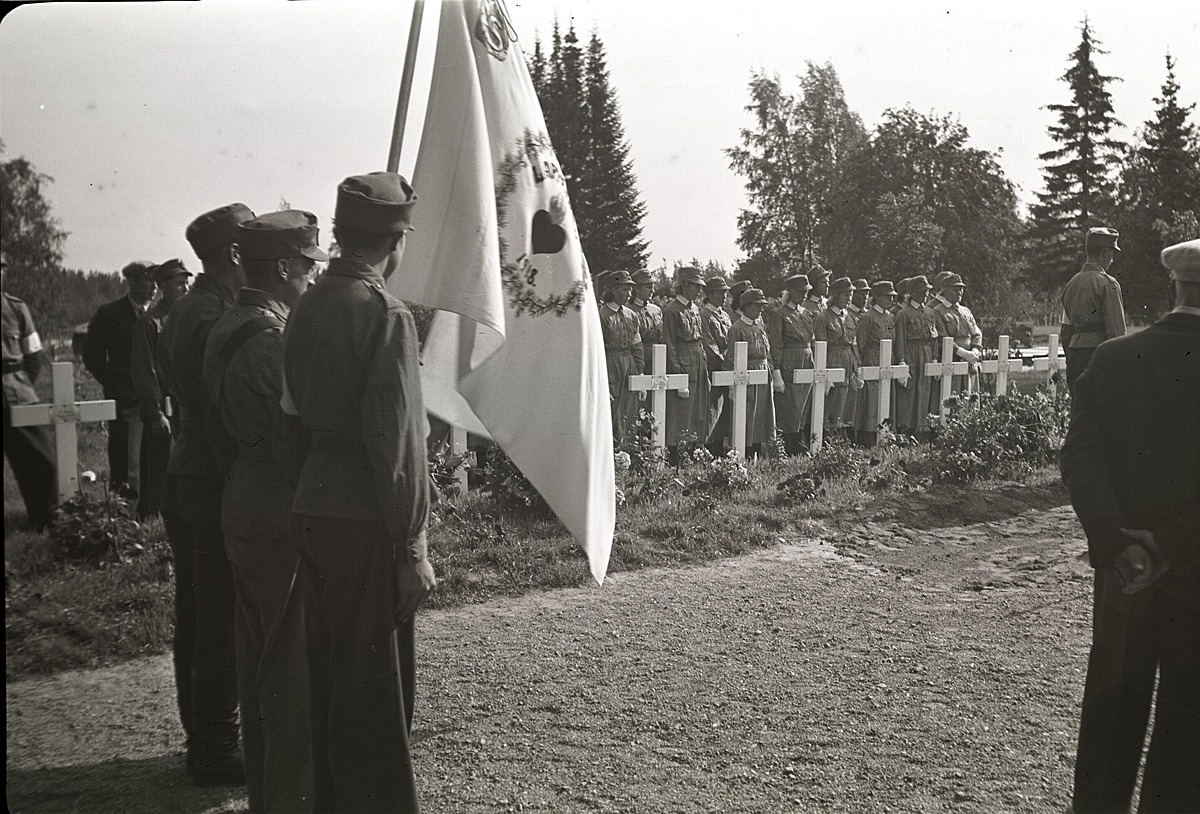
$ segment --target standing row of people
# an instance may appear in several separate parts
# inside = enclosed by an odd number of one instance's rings
[[[785,279],[780,305],[768,311],[769,302],[762,291],[741,280],[730,286],[722,276],[705,281],[697,268],[683,267],[675,275],[675,297],[659,310],[650,300],[651,282],[649,273],[605,272],[596,279],[601,292],[601,322],[608,359],[615,442],[621,443],[629,433],[644,395],[629,390],[629,375],[649,368],[649,347],[660,342],[667,346],[667,373],[687,373],[688,387],[668,393],[666,443],[672,462],[678,463],[680,441],[688,437],[705,444],[716,458],[729,449],[731,413],[728,394],[709,384],[712,371],[733,369],[735,343],[747,341],[749,370],[769,370],[769,385],[752,386],[748,392],[747,445],[758,455],[780,444],[788,456],[806,452],[811,435],[812,383],[796,383],[795,372],[814,368],[814,342],[827,342],[827,367],[846,370],[843,382],[829,384],[824,417],[829,429],[843,427],[853,442],[873,445],[878,429],[878,380],[863,382],[859,367],[880,365],[879,342],[893,341],[891,364],[908,364],[914,372],[937,359],[943,337],[953,337],[956,358],[969,364],[969,375],[955,377],[954,390],[964,390],[977,378],[981,357],[982,333],[972,312],[961,302],[965,285],[959,275],[943,271],[931,284],[925,276],[868,284],[865,279],[832,278],[829,271],[820,266]],[[918,433],[928,428],[928,415],[938,413],[941,393],[929,378],[917,373],[896,386],[894,426],[903,432]]]
[[[186,769],[198,785],[246,783],[251,811],[417,811],[418,805],[408,741],[415,695],[414,612],[436,583],[424,538],[430,502],[416,325],[406,306],[386,291],[384,282],[399,266],[417,195],[405,179],[393,172],[349,177],[337,189],[335,237],[341,254],[331,260],[319,246],[316,216],[291,209],[258,216],[241,203],[200,214],[185,230],[202,268],[192,287],[182,260],[128,265],[129,296],[102,307],[90,326],[85,362],[118,407],[122,424],[110,433],[110,473],[144,516],[161,511],[174,555],[176,584],[174,656],[178,704],[186,741]],[[327,272],[316,280],[318,263],[330,260]],[[163,296],[150,308],[155,286]]]

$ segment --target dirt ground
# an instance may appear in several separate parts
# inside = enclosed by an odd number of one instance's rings
[[[561,590],[421,616],[418,627],[421,658],[414,741],[421,796],[428,812],[1058,812],[1066,807],[1089,636],[1090,579],[1081,533],[1060,489],[1006,489],[919,497],[855,520],[812,523],[810,533],[756,554],[703,567],[616,574],[600,589]],[[229,790],[196,790],[185,781],[168,656],[18,683],[7,686],[8,804],[13,812],[228,812],[245,810],[244,797]]]

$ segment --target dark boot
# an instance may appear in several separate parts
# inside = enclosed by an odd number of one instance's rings
[[[237,690],[237,671],[233,668],[213,670],[193,670],[192,730],[189,747],[194,780],[197,785],[224,785],[244,783],[244,769],[239,749]]]

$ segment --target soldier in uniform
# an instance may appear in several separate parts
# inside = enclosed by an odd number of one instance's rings
[[[644,348],[663,343],[663,317],[661,307],[652,301],[653,293],[653,276],[645,270],[638,270],[631,275],[634,283],[633,296],[629,306],[639,318],[639,330]]]
[[[938,274],[940,288],[932,307],[937,317],[938,333],[936,356],[941,359],[941,340],[948,336],[953,338],[955,358],[968,362],[969,370],[967,375],[956,375],[952,377],[952,391],[956,393],[969,389],[971,381],[978,376],[981,359],[982,335],[972,313],[960,304],[965,286],[960,275],[953,273]],[[940,387],[931,394],[931,409],[936,413],[940,408]]]
[[[181,717],[188,740],[188,770],[200,785],[237,784],[244,782],[244,771],[238,745],[237,678],[234,636],[235,589],[221,529],[222,491],[233,448],[210,398],[202,373],[205,344],[214,324],[231,304],[244,279],[236,242],[238,225],[254,216],[245,205],[233,204],[201,214],[187,227],[186,236],[203,267],[191,290],[176,303],[165,323],[158,344],[159,368],[179,410],[179,432],[171,448],[164,502],[164,518],[175,559],[176,579],[176,622],[174,653]]]
[[[1112,228],[1096,227],[1088,230],[1085,239],[1086,262],[1067,284],[1061,297],[1064,317],[1060,331],[1060,342],[1066,353],[1066,378],[1068,387],[1073,393],[1075,382],[1087,367],[1098,346],[1108,339],[1125,335],[1126,329],[1121,287],[1118,281],[1107,273],[1120,249],[1118,242],[1119,233]]]
[[[894,340],[894,318],[889,310],[897,296],[891,281],[877,281],[871,289],[873,303],[858,321],[855,332],[855,338],[862,366],[876,366],[880,364],[880,342],[885,339]],[[865,446],[872,446],[876,443],[880,422],[878,405],[880,381],[866,381],[859,398],[855,426],[858,443]],[[890,364],[895,364],[895,356],[893,347],[893,358],[885,361]]]
[[[909,365],[910,375],[906,382],[897,382],[895,423],[898,432],[915,433],[928,429],[928,416],[932,410],[936,412],[940,389],[934,394],[934,381],[924,374],[926,364],[934,362],[937,355],[938,317],[927,303],[931,287],[924,274],[908,280],[906,303],[895,318],[895,356],[899,363]]]
[[[13,427],[11,406],[37,403],[39,399],[33,387],[41,368],[42,345],[27,304],[5,291],[2,296],[3,350],[3,386],[4,454],[16,478],[30,524],[36,530],[42,530],[51,522],[57,499],[56,470],[53,440],[49,426]],[[6,258],[0,254],[0,271],[7,265]]]
[[[802,308],[808,311],[814,319],[826,307],[826,300],[830,287],[830,272],[817,263],[807,274],[807,278],[810,288],[807,295],[800,304]]]
[[[705,286],[705,303],[700,312],[702,320],[702,340],[705,352],[707,368],[709,372],[724,369],[727,336],[732,323],[724,306],[729,286],[723,277],[717,276],[708,280]],[[728,418],[723,416],[726,400],[723,388],[711,388],[709,396],[709,422],[711,429],[707,442],[708,451],[717,459],[725,454],[724,442],[728,432]]]
[[[808,436],[804,432],[807,417],[806,412],[812,385],[794,383],[794,370],[813,368],[813,357],[811,345],[813,338],[815,313],[805,308],[805,297],[811,288],[810,278],[800,274],[789,277],[785,282],[785,302],[770,315],[767,328],[771,355],[772,388],[774,392],[776,426],[783,439],[785,454],[800,455],[807,447]]]
[[[121,272],[128,285],[127,295],[100,306],[89,324],[83,352],[83,361],[86,368],[103,388],[104,398],[116,401],[117,417],[108,422],[109,435],[108,446],[109,481],[116,492],[128,498],[140,516],[145,516],[144,501],[141,491],[143,426],[139,407],[131,376],[131,350],[134,325],[148,309],[155,294],[155,285],[151,272],[154,264],[147,262],[134,262],[125,266]]]
[[[644,363],[643,344],[640,334],[638,315],[626,305],[630,298],[635,283],[628,271],[612,271],[606,280],[607,294],[605,302],[600,311],[600,320],[606,356],[614,446],[620,446],[637,417],[639,393],[629,389],[629,376],[642,373]]]
[[[847,276],[832,281],[829,290],[829,304],[814,320],[814,340],[827,342],[827,368],[846,370],[846,377],[843,382],[831,384],[825,403],[825,419],[827,427],[832,428],[843,423],[844,405],[848,394],[861,387],[861,380],[858,376],[858,354],[855,342],[854,327],[849,318],[848,308],[854,285]]]
[[[674,466],[679,464],[678,444],[686,434],[692,433],[701,444],[709,438],[709,387],[708,372],[702,338],[702,319],[696,301],[705,287],[701,271],[693,267],[682,267],[676,273],[677,296],[663,309],[665,342],[667,349],[667,373],[686,373],[689,378],[688,388],[681,391],[668,391],[666,439],[670,461]]]
[[[1138,774],[1153,700],[1154,722],[1142,778],[1138,812],[1200,812],[1200,585],[1200,239],[1163,249],[1162,262],[1171,272],[1177,306],[1159,322],[1138,333],[1102,343],[1076,382],[1070,426],[1060,456],[1063,479],[1088,542],[1089,560],[1094,569],[1093,638],[1083,696],[1074,779],[1073,811],[1077,813],[1128,811]]]
[[[853,288],[850,301],[845,310],[846,326],[853,341],[858,321],[866,308],[870,292],[870,287],[865,278],[860,278],[853,281]],[[847,426],[847,436],[851,441],[855,440],[855,433],[854,426],[857,410],[857,405],[863,382],[859,379],[851,383],[851,387],[846,391],[841,418],[843,424]],[[858,349],[855,343],[854,350],[857,358]]]
[[[152,276],[160,292],[160,299],[133,327],[130,368],[133,385],[139,404],[141,421],[144,429],[142,442],[145,476],[142,485],[144,512],[141,518],[162,512],[173,429],[171,421],[173,410],[167,403],[168,395],[160,378],[157,362],[157,345],[166,317],[172,308],[188,291],[192,274],[179,259],[172,259],[152,268]]]
[[[292,312],[284,334],[284,410],[294,413],[313,436],[292,503],[300,556],[299,579],[308,626],[307,656],[312,693],[317,800],[319,810],[416,812],[418,805],[409,741],[415,694],[414,614],[437,582],[428,557],[426,534],[430,503],[416,327],[408,307],[385,289],[385,281],[400,265],[416,195],[406,179],[393,172],[378,172],[346,178],[338,187],[334,231],[340,252]]]
[[[237,293],[235,303],[222,314],[208,335],[203,361],[204,382],[226,429],[236,443],[237,453],[222,494],[221,522],[236,588],[237,661],[246,780],[251,812],[300,812],[313,810],[312,733],[307,713],[309,704],[304,647],[304,620],[298,589],[292,588],[298,561],[292,522],[292,502],[301,464],[307,451],[307,436],[295,417],[281,412],[283,332],[290,312],[312,281],[317,262],[329,259],[319,247],[316,217],[300,209],[269,213],[238,225],[238,243],[247,282]]]
[[[725,358],[725,369],[733,369],[735,357],[734,352],[736,342],[747,342],[747,370],[766,370],[771,368],[770,360],[771,352],[767,329],[761,318],[762,309],[767,301],[763,291],[749,287],[741,296],[742,313],[729,330]],[[775,428],[774,405],[770,389],[765,384],[747,386],[746,427],[747,456],[765,457],[774,435]],[[729,413],[732,418],[731,406]]]

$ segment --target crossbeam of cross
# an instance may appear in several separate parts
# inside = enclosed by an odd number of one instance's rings
[[[752,385],[766,385],[768,381],[768,370],[748,370],[748,342],[734,342],[734,368],[728,371],[714,371],[711,376],[711,386],[716,387],[731,387],[733,407],[731,436],[733,451],[738,459],[745,459],[747,401],[748,387]]]
[[[666,345],[656,343],[652,348],[652,359],[651,372],[647,374],[636,374],[629,377],[629,390],[651,393],[651,410],[654,420],[652,433],[653,445],[661,450],[665,447],[666,394],[668,390],[682,390],[688,388],[688,377],[687,373],[668,374],[666,370]]]
[[[910,370],[908,364],[891,364],[892,354],[892,340],[882,339],[880,343],[879,358],[881,363],[877,365],[860,367],[859,372],[863,382],[877,381],[881,384],[878,388],[878,412],[877,425],[881,426],[890,419],[891,381],[908,381]]]
[[[793,375],[793,383],[814,385],[811,391],[811,422],[812,434],[810,450],[815,452],[821,448],[823,441],[825,402],[830,384],[846,382],[847,371],[843,368],[827,368],[827,355],[828,343],[824,341],[816,341],[814,351],[814,368],[796,369]]]
[[[116,403],[112,400],[104,400],[76,402],[74,396],[73,364],[69,362],[54,362],[51,367],[52,385],[52,402],[48,404],[16,405],[11,408],[12,426],[52,426],[55,437],[58,498],[60,503],[70,499],[78,490],[78,440],[76,424],[116,419]]]

